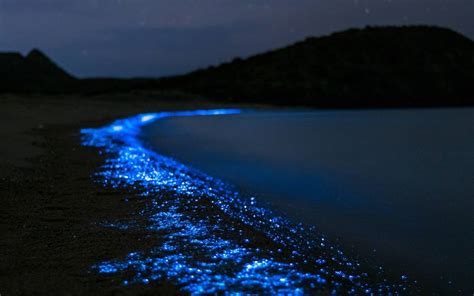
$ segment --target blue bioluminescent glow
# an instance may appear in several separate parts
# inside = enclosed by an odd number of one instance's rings
[[[123,285],[142,284],[163,280],[171,282],[184,291],[192,294],[224,293],[306,294],[321,291],[338,294],[399,294],[415,286],[404,276],[397,282],[392,282],[384,278],[383,269],[369,267],[347,257],[336,245],[332,244],[314,228],[292,223],[288,220],[259,205],[255,198],[242,195],[230,185],[146,148],[139,139],[140,127],[162,118],[178,116],[202,116],[239,114],[240,110],[232,109],[189,111],[150,113],[116,121],[105,127],[81,130],[84,145],[96,147],[107,153],[106,161],[95,177],[108,187],[135,189],[147,201],[141,210],[134,214],[138,218],[132,221],[107,221],[100,225],[127,231],[138,229],[158,238],[158,243],[148,250],[131,250],[121,258],[115,258],[96,264],[92,268],[105,276],[120,276]]]

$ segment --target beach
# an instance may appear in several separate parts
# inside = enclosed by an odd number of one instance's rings
[[[325,295],[333,292],[358,294],[371,292],[413,294],[430,292],[433,287],[399,272],[385,272],[382,267],[347,248],[341,248],[336,241],[311,227],[293,222],[268,210],[258,199],[239,193],[219,180],[148,149],[138,141],[141,126],[161,118],[184,116],[233,114],[240,112],[236,107],[256,110],[266,106],[220,104],[190,100],[166,100],[161,97],[139,94],[87,97],[4,96],[0,99],[2,124],[1,134],[4,139],[0,161],[1,230],[0,293],[9,294],[108,295],[221,293],[227,291],[269,294],[315,292]],[[199,109],[208,111],[180,112]]]
[[[148,97],[133,96],[132,101],[125,95],[110,97],[58,97],[6,95],[0,98],[1,132],[2,140],[0,159],[0,211],[1,223],[0,294],[5,295],[34,294],[81,295],[85,294],[144,293],[150,292],[175,293],[175,288],[168,282],[157,282],[148,286],[136,286],[130,289],[90,271],[91,266],[103,259],[121,255],[133,246],[141,247],[153,243],[153,239],[147,239],[141,232],[125,235],[117,230],[103,228],[99,224],[106,219],[124,219],[133,212],[133,207],[141,207],[140,202],[124,204],[117,201],[125,197],[125,192],[104,187],[93,182],[92,175],[104,161],[94,148],[80,146],[80,128],[102,125],[114,119],[135,115],[142,112],[217,107],[216,104],[192,101],[178,102],[168,102]]]

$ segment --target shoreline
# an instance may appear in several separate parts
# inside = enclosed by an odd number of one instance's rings
[[[470,171],[469,158],[458,156],[458,162],[446,155],[441,159],[442,152],[452,155],[470,155],[469,126],[472,109],[415,111],[411,110],[395,111],[334,112],[308,111],[302,113],[291,111],[281,113],[264,110],[227,117],[201,117],[168,119],[143,127],[144,132],[140,138],[152,149],[235,185],[263,202],[268,201],[267,208],[279,210],[279,214],[316,227],[329,238],[336,239],[344,250],[353,249],[355,254],[365,259],[370,258],[394,274],[406,274],[412,279],[431,281],[436,291],[470,290],[468,254],[473,240],[466,236],[461,225],[470,225],[469,212],[471,186],[466,178]],[[443,164],[443,173],[437,170]],[[451,139],[446,145],[444,139]],[[188,149],[191,142],[194,149]],[[453,242],[463,242],[456,246]]]
[[[140,191],[144,199],[144,208],[135,214],[135,219],[130,221],[119,220],[106,223],[105,227],[119,229],[126,233],[137,229],[144,230],[150,235],[159,237],[157,244],[145,249],[130,249],[128,255],[107,260],[92,266],[97,272],[122,280],[123,285],[136,284],[147,284],[164,279],[177,283],[185,293],[217,293],[227,291],[257,293],[308,293],[312,292],[327,293],[368,293],[372,291],[399,293],[408,289],[418,289],[416,284],[403,275],[397,280],[376,267],[368,265],[366,261],[356,262],[312,227],[289,223],[286,218],[277,216],[267,209],[261,208],[253,198],[248,200],[219,180],[193,170],[178,162],[144,148],[138,139],[141,127],[155,120],[172,116],[235,114],[237,110],[216,110],[198,111],[180,112],[148,113],[116,121],[100,128],[83,130],[85,145],[96,147],[110,156],[96,177],[97,181],[108,187],[117,188],[132,188]]]
[[[80,295],[89,294],[108,295],[116,293],[128,293],[132,291],[90,271],[92,265],[113,256],[118,257],[126,252],[128,247],[139,244],[150,244],[149,240],[138,233],[125,236],[118,230],[102,228],[99,224],[108,219],[126,219],[130,214],[130,205],[118,202],[132,192],[103,187],[93,181],[92,175],[104,161],[104,156],[98,154],[96,148],[82,147],[79,130],[85,127],[101,126],[114,119],[153,110],[188,109],[193,107],[208,108],[215,105],[211,103],[186,102],[178,103],[138,99],[132,103],[112,99],[69,98],[25,97],[1,97],[3,121],[2,134],[6,140],[2,145],[2,154],[0,160],[0,212],[1,224],[0,293],[7,295],[32,294],[65,294]],[[177,293],[176,288],[167,281],[150,286],[138,286],[133,288],[133,293],[148,293],[157,288],[164,293]]]
[[[91,181],[90,175],[101,163],[102,157],[87,148],[77,147],[78,135],[70,136],[71,128],[54,128],[45,130],[41,135],[46,140],[42,147],[46,152],[35,158],[33,168],[20,169],[18,176],[2,180],[2,187],[7,192],[2,192],[2,203],[4,227],[2,249],[6,251],[2,261],[2,294],[62,294],[66,293],[81,294],[109,294],[120,288],[110,282],[103,281],[97,276],[89,272],[89,266],[106,254],[114,253],[119,254],[124,245],[124,239],[120,234],[106,231],[97,225],[104,218],[114,214],[125,215],[128,210],[120,207],[116,201],[124,193],[99,187]],[[65,160],[69,165],[64,166]]]
[[[116,293],[144,294],[153,292],[172,294],[184,292],[167,279],[154,281],[147,285],[124,286],[120,284],[127,276],[115,278],[93,272],[90,267],[114,258],[121,258],[132,249],[144,249],[151,248],[162,242],[159,237],[150,236],[149,232],[137,229],[125,234],[121,229],[103,226],[104,221],[130,221],[136,219],[135,213],[147,205],[140,195],[140,190],[133,189],[105,187],[92,180],[92,174],[97,171],[104,162],[106,155],[98,153],[97,149],[80,145],[80,137],[79,130],[85,127],[98,127],[110,123],[112,118],[122,118],[129,114],[138,114],[140,107],[149,112],[153,107],[145,104],[134,110],[118,110],[116,114],[98,119],[83,120],[78,123],[61,123],[48,125],[36,130],[40,139],[35,145],[42,152],[33,158],[29,167],[10,165],[3,165],[7,176],[0,179],[2,230],[1,247],[5,254],[0,261],[0,271],[1,293],[10,294],[55,294],[69,293],[74,295],[93,294],[106,295]],[[175,109],[206,108],[198,105],[186,104]],[[255,230],[247,229],[252,234]]]

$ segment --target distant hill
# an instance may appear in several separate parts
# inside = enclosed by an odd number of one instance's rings
[[[452,30],[435,27],[417,26],[408,27],[368,27],[364,29],[353,29],[323,37],[307,39],[294,45],[244,59],[236,59],[229,63],[193,72],[187,75],[162,79],[156,87],[163,88],[174,88],[204,95],[217,99],[225,99],[250,102],[277,103],[288,105],[303,105],[325,107],[364,107],[454,105],[474,105],[474,42]]]
[[[26,57],[18,53],[0,53],[0,92],[15,91],[47,91],[51,89],[57,89],[64,85],[72,82],[74,78],[58,66],[39,50],[33,49]]]
[[[87,94],[139,91],[174,91],[194,94],[218,101],[229,101],[336,108],[341,107],[362,107],[445,106],[474,105],[474,42],[460,34],[448,29],[424,26],[407,26],[403,27],[369,27],[362,29],[352,29],[322,37],[312,37],[293,45],[244,59],[237,58],[228,63],[199,70],[186,75],[156,79],[76,79],[57,66],[37,49],[24,57],[16,53],[0,54],[0,92],[80,93]]]

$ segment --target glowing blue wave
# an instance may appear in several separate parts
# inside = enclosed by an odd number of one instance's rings
[[[254,197],[243,196],[229,185],[221,181],[146,148],[138,138],[142,126],[163,118],[176,116],[223,115],[239,114],[241,110],[226,109],[222,110],[206,110],[152,113],[116,121],[109,125],[101,128],[81,130],[84,145],[98,147],[107,153],[108,158],[96,177],[106,186],[133,189],[140,192],[146,202],[133,221],[119,221],[103,223],[103,227],[112,227],[128,231],[143,231],[157,238],[157,244],[147,250],[134,250],[120,259],[115,258],[95,265],[93,269],[107,276],[119,278],[124,285],[145,284],[156,281],[172,282],[183,291],[193,294],[210,293],[242,293],[301,294],[322,291],[334,293],[371,294],[396,294],[413,288],[404,275],[397,283],[390,283],[384,277],[380,268],[374,269],[363,266],[345,256],[343,252],[312,228],[292,224],[287,220],[258,205]]]

